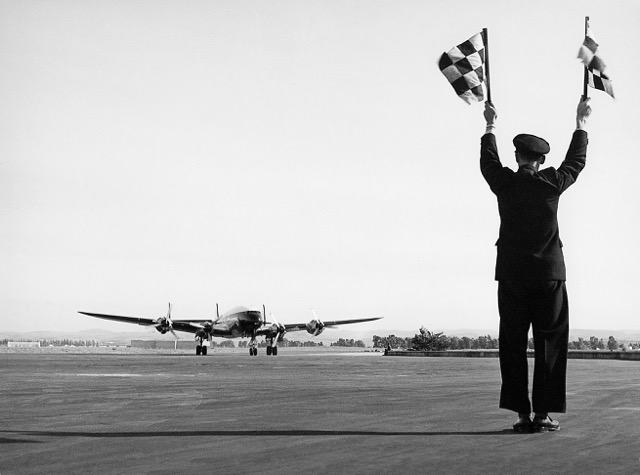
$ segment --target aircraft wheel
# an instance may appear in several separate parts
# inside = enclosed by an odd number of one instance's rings
[[[273,347],[272,350],[272,354],[273,356],[277,356],[278,351],[278,347]]]
[[[272,355],[272,348],[273,347],[267,346],[266,351],[267,356]]]
[[[196,347],[196,355],[201,355],[202,350],[202,346],[198,345]]]
[[[207,354],[207,348],[206,346],[202,346],[201,353],[204,356],[208,355]]]
[[[257,356],[258,354],[258,350],[259,349],[255,348],[253,350],[253,356]]]

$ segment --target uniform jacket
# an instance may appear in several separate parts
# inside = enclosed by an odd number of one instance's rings
[[[495,275],[495,280],[566,280],[566,271],[557,218],[557,213],[560,195],[574,183],[585,165],[588,139],[585,130],[575,130],[566,157],[558,169],[551,167],[536,172],[532,167],[524,166],[515,172],[501,164],[498,154],[495,136],[491,133],[485,134],[481,140],[480,166],[482,174],[497,198],[500,218],[500,224]]]

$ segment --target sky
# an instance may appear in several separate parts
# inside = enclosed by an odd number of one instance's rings
[[[499,221],[496,200],[478,170],[480,138],[484,132],[483,104],[468,105],[458,98],[436,65],[441,54],[484,28],[488,28],[492,99],[498,111],[496,134],[503,164],[516,169],[511,138],[524,131],[546,138],[552,146],[545,165],[559,167],[575,127],[575,110],[582,91],[583,68],[576,56],[584,37],[584,17],[588,15],[616,93],[616,100],[592,88],[587,167],[560,201],[559,220],[567,266],[571,327],[576,328],[640,330],[639,163],[635,133],[640,130],[637,39],[640,2],[558,1],[513,2],[498,0],[471,2],[392,0],[315,1],[305,0],[258,1],[98,0],[0,1],[0,299],[3,331],[99,329],[130,330],[128,325],[84,317],[76,311],[159,317],[172,302],[174,319],[207,318],[237,305],[264,305],[284,323],[309,321],[313,307],[322,320],[385,316],[363,328],[417,332],[421,325],[433,331],[498,328],[497,284],[493,279]]]

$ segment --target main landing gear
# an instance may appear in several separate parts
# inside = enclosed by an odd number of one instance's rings
[[[195,341],[196,339],[196,355],[198,356],[203,355],[201,356],[206,356],[207,354],[207,346],[203,344],[204,336],[199,334],[196,334]]]
[[[277,339],[272,337],[267,340],[269,340],[268,345],[266,348],[266,352],[267,356],[277,356],[278,352]],[[249,356],[257,356],[258,352],[258,346],[256,340],[256,336],[253,334],[249,343]]]
[[[267,346],[266,348],[266,352],[267,356],[277,356],[278,352],[278,347],[276,346]],[[249,355],[252,356],[257,356],[258,352],[258,350],[257,346],[255,347],[249,347]]]
[[[268,356],[277,356],[278,352],[277,342],[278,340],[278,336],[274,337],[269,338],[268,345],[266,349],[266,352]]]
[[[201,356],[199,355],[206,356],[207,354],[207,346],[201,345],[197,345],[196,348],[196,355]]]

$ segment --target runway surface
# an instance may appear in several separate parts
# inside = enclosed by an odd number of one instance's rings
[[[640,468],[640,364],[627,361],[569,360],[568,413],[557,415],[562,427],[557,433],[516,434],[511,431],[514,415],[497,407],[500,381],[497,359],[429,358],[394,358],[375,353],[337,353],[329,351],[305,351],[283,348],[277,357],[251,357],[241,352],[216,353],[207,357],[153,352],[69,353],[44,350],[0,353],[0,474],[82,473],[115,474],[179,474],[205,471],[218,474],[346,473],[351,474],[388,473],[480,474],[489,473],[545,473],[550,474],[637,473]]]

